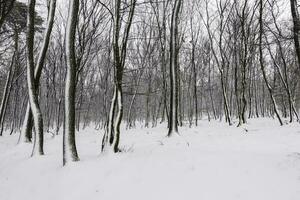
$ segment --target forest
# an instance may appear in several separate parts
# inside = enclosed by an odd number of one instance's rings
[[[123,199],[217,199],[295,200],[300,198],[300,121],[299,117],[300,103],[300,2],[295,0],[69,0],[0,0],[0,155],[0,198],[4,200],[24,199],[98,199],[97,195],[80,195],[80,185],[74,186],[74,198],[70,194],[73,189],[72,180],[79,184],[84,173],[102,171],[97,177],[108,189],[95,189],[102,199],[121,199],[122,194],[112,194],[122,187]],[[21,189],[26,182],[15,185],[23,167],[29,173],[21,178],[30,182],[26,189]],[[153,186],[153,196],[144,196],[147,192],[142,186],[138,186],[139,181],[149,187],[161,181],[161,186]],[[96,187],[96,178],[89,174],[90,181],[83,179],[83,188]],[[52,169],[61,167],[59,172],[52,172],[42,179],[43,166]],[[49,179],[49,187],[61,188],[58,193],[39,185]],[[203,178],[199,187],[207,192],[202,195],[192,183]],[[179,173],[184,185],[172,185]],[[132,184],[140,193],[124,187],[133,178]],[[194,176],[186,174],[187,168],[200,173]],[[238,184],[250,181],[248,190]],[[205,160],[197,160],[196,156],[211,155]],[[160,162],[178,167],[161,167]],[[165,187],[175,193],[165,192],[159,187]],[[256,177],[251,180],[251,174],[260,171]],[[204,163],[211,163],[196,171]],[[219,182],[216,186],[207,180]],[[214,173],[221,169],[220,177]],[[259,179],[266,176],[269,182]],[[5,179],[10,181],[5,188]],[[236,190],[227,188],[237,186]]]

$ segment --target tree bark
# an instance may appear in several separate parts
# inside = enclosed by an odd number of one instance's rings
[[[50,38],[53,26],[55,13],[56,5],[56,0],[51,0],[48,14],[47,27],[45,31],[44,39],[42,45],[41,50],[38,57],[36,66],[34,70],[34,80],[35,87],[37,91],[36,93],[38,93],[40,83],[40,79],[46,56],[50,40]],[[21,138],[23,138],[19,141],[30,142],[31,142],[31,134],[33,125],[32,122],[33,122],[32,117],[32,112],[31,107],[29,101],[28,103],[22,129],[21,134]]]
[[[264,30],[263,29],[263,0],[260,0],[260,6],[259,11],[260,9],[259,18],[259,55],[259,60],[261,69],[265,83],[270,95],[274,111],[279,122],[282,127],[283,123],[280,116],[278,112],[277,105],[275,99],[273,95],[273,91],[268,81],[267,76],[265,70],[263,55],[262,37],[263,35]]]
[[[178,44],[178,31],[179,15],[182,3],[181,0],[175,0],[172,13],[171,25],[170,48],[170,85],[171,89],[170,94],[170,101],[169,122],[169,126],[168,135],[166,136],[170,137],[173,135],[178,133],[178,55],[179,51]]]
[[[300,18],[297,6],[297,0],[290,0],[291,10],[291,12],[293,20],[293,31],[295,47],[297,57],[298,65],[299,71],[300,69],[300,43],[299,39],[300,33]]]
[[[11,89],[11,82],[13,77],[14,63],[16,51],[15,51],[10,62],[9,70],[8,73],[5,84],[4,89],[3,96],[2,94],[2,99],[0,107],[0,136],[2,136],[3,129],[4,123],[5,112],[7,105],[8,100],[10,91]]]
[[[67,21],[66,38],[65,44],[67,71],[65,89],[65,130],[63,136],[63,166],[70,162],[74,162],[79,160],[78,153],[77,153],[75,137],[75,109],[76,77],[76,68],[77,68],[76,64],[75,43],[76,30],[78,14],[79,6],[79,0],[69,0],[68,23]]]
[[[27,26],[26,40],[27,54],[27,75],[28,93],[30,106],[32,110],[33,115],[34,127],[35,131],[34,138],[34,144],[32,154],[32,156],[37,154],[38,155],[42,155],[44,154],[43,147],[44,141],[43,143],[44,138],[43,131],[43,119],[38,99],[38,94],[35,83],[34,82],[34,46],[34,38],[35,10],[35,0],[28,0]]]

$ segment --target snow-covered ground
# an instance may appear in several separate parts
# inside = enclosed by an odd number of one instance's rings
[[[0,200],[126,200],[266,200],[300,200],[300,125],[296,123],[280,127],[277,121],[269,119],[250,120],[248,125],[238,128],[234,126],[230,127],[226,123],[201,121],[197,128],[180,127],[181,136],[170,138],[165,137],[167,130],[164,124],[156,128],[140,128],[129,130],[123,130],[121,137],[121,146],[124,152],[117,154],[100,154],[100,145],[102,133],[91,128],[80,132],[77,136],[77,145],[81,161],[66,167],[62,167],[62,137],[47,138],[45,145],[45,156],[30,158],[31,144],[16,145],[17,136],[5,136],[0,138]]]

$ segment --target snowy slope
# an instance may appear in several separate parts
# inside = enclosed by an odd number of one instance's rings
[[[91,128],[79,133],[77,137],[78,150],[81,161],[66,167],[62,167],[62,137],[48,138],[45,144],[45,156],[30,158],[31,144],[16,145],[17,136],[5,136],[0,138],[0,200],[120,200],[219,200],[300,200],[300,125],[296,123],[279,127],[276,120],[269,119],[258,119],[250,121],[248,125],[241,128],[231,127],[224,123],[201,121],[196,129],[184,127],[180,129],[181,136],[170,138],[164,138],[167,132],[166,125],[151,129],[138,128],[122,132],[121,143],[124,153],[100,155],[100,145],[102,133]]]

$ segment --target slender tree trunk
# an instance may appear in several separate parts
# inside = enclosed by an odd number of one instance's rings
[[[17,51],[15,51],[10,62],[9,70],[8,73],[5,84],[0,107],[0,136],[2,136],[4,121],[5,116],[5,112],[7,105],[9,97],[9,95],[11,88],[11,83],[13,76],[14,67],[15,63],[14,64],[15,58]]]
[[[193,92],[195,111],[195,126],[198,126],[198,105],[197,88],[197,75],[195,59],[195,50],[196,48],[194,43],[192,46],[192,60],[193,76]]]
[[[117,85],[117,100],[118,110],[114,126],[114,132],[115,134],[113,142],[113,149],[115,153],[118,152],[119,152],[119,148],[120,134],[120,127],[123,115],[123,95],[121,83]],[[121,80],[120,82],[122,82]]]
[[[38,100],[38,93],[34,80],[34,52],[33,54],[34,48],[34,41],[35,7],[35,0],[28,0],[28,5],[27,28],[27,32],[26,36],[27,40],[26,39],[27,47],[27,77],[28,91],[29,101],[33,116],[34,126],[35,131],[34,138],[34,144],[32,154],[32,156],[36,154],[41,155],[45,154],[44,153],[43,148],[44,141],[43,128],[43,119],[41,111]]]
[[[145,128],[149,128],[150,114],[150,107],[149,109],[150,105],[149,106],[150,102],[151,84],[151,76],[148,76],[148,89],[146,97],[146,113],[145,124]]]
[[[113,140],[112,144],[108,143],[108,139],[109,139],[107,134],[104,135],[102,142],[102,150],[104,150],[111,145],[111,149],[115,153],[119,152],[120,128],[121,123],[123,115],[123,97],[122,84],[123,74],[125,63],[127,50],[127,46],[129,34],[133,19],[136,4],[136,0],[130,0],[130,10],[128,16],[128,20],[126,25],[124,28],[124,32],[121,45],[120,46],[121,27],[122,23],[121,14],[121,0],[115,0],[114,5],[114,13],[113,48],[113,56],[115,73],[114,80],[114,84],[115,88],[108,125],[114,131],[113,136]],[[116,118],[114,121],[114,112],[116,108],[116,103],[118,107]]]
[[[211,65],[210,60],[211,62],[210,56],[209,54],[209,60],[208,67],[209,73],[208,71],[209,75],[208,73],[208,79],[209,93],[211,104],[212,109],[213,113],[214,119],[217,120],[216,110],[215,108],[213,94],[213,89],[211,83]]]
[[[169,124],[168,137],[172,136],[174,134],[178,133],[178,122],[177,124],[178,118],[178,55],[179,51],[178,42],[178,31],[179,15],[182,3],[181,0],[175,0],[172,13],[171,25],[170,48],[170,85],[171,89],[170,96],[170,103],[169,120]]]
[[[102,151],[106,151],[107,148],[111,145],[112,145],[114,137],[114,126],[113,121],[114,121],[117,103],[117,90],[115,86],[114,90],[113,97],[111,102],[109,115],[107,125],[107,130],[104,135],[102,141]]]
[[[55,131],[56,135],[58,135],[60,127],[60,120],[61,106],[61,98],[59,98],[58,103],[57,109],[56,124],[56,130]]]
[[[67,70],[65,90],[65,130],[63,136],[63,165],[65,165],[69,162],[74,162],[79,160],[76,147],[75,136],[75,111],[76,77],[76,68],[77,68],[76,64],[75,43],[76,30],[78,13],[79,7],[79,0],[69,0],[69,4],[68,19],[66,33],[66,58]]]
[[[300,43],[299,39],[300,35],[300,18],[298,10],[297,1],[298,0],[290,0],[291,10],[293,21],[293,27],[294,41],[295,47],[297,58],[299,70],[300,70]]]
[[[42,45],[41,49],[37,62],[37,64],[34,70],[34,77],[33,81],[36,89],[36,93],[38,94],[39,87],[41,74],[49,44],[54,21],[55,12],[56,6],[56,0],[51,0],[48,14],[47,27],[45,31],[45,36]],[[33,125],[31,105],[29,101],[28,103],[22,129],[21,134],[21,141],[27,142],[31,142],[31,134]]]
[[[263,35],[263,0],[260,0],[260,8],[259,23],[259,27],[260,31],[259,32],[259,57],[260,65],[264,80],[270,95],[274,111],[279,122],[282,127],[283,123],[280,116],[278,112],[277,105],[275,99],[273,95],[273,91],[268,81],[267,76],[265,71],[263,55],[262,37]]]

